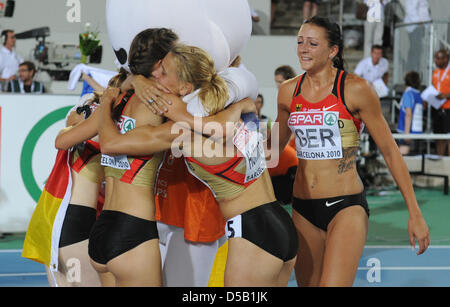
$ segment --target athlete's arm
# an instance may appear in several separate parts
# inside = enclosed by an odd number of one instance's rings
[[[176,138],[183,134],[184,130],[178,128],[174,122],[167,122],[157,127],[146,125],[135,128],[125,134],[120,133],[111,117],[111,100],[103,100],[100,109],[101,116],[99,129],[99,140],[102,153],[110,155],[117,155],[124,154],[140,156],[151,154],[169,149]],[[190,134],[190,130],[187,132]]]
[[[387,122],[382,114],[379,99],[375,91],[367,81],[354,75],[349,75],[346,80],[344,96],[348,107],[352,112],[354,116],[361,119],[365,124],[383,156],[391,173],[399,188],[405,200],[409,213],[408,229],[410,240],[410,244],[414,247],[416,238],[419,244],[419,249],[418,254],[422,254],[428,247],[430,243],[428,226],[423,218],[422,214],[417,202],[411,182],[409,171],[393,138]]]
[[[206,117],[193,117],[186,109],[186,104],[178,97],[174,96],[174,103],[165,114],[167,117],[176,122],[181,126],[187,129],[190,129],[199,134],[210,136],[217,141],[219,138],[232,135],[234,130],[235,124],[239,122],[242,114],[245,113],[256,113],[256,106],[252,99],[246,98],[238,102],[231,105],[222,111]]]
[[[283,83],[279,90],[278,95],[278,113],[276,121],[279,131],[279,138],[278,143],[279,153],[283,152],[284,148],[288,143],[292,133],[288,125],[288,121],[290,114],[290,108],[292,97],[298,78],[295,78],[290,80]],[[272,133],[269,137],[268,142],[269,148],[276,145],[274,140],[271,139]]]
[[[76,110],[74,110],[70,112],[71,113],[67,116],[66,125],[67,127],[71,126],[75,126],[76,125],[82,121],[84,120],[84,114],[78,114]]]
[[[135,90],[136,94],[140,99],[153,113],[162,115],[198,133],[215,137],[210,133],[204,128],[208,124],[210,128],[212,123],[219,123],[222,133],[217,133],[223,136],[228,135],[231,131],[233,125],[238,122],[242,113],[257,112],[254,103],[251,99],[245,98],[238,102],[231,105],[226,109],[214,115],[206,117],[195,117],[187,111],[187,105],[181,98],[173,94],[168,93],[164,88],[152,79],[148,79],[142,76],[135,76],[130,83]],[[151,104],[147,103],[150,99],[154,100]],[[237,85],[232,86],[236,92]],[[232,125],[227,125],[227,123],[232,123]],[[238,97],[243,95],[241,92]]]
[[[83,120],[74,126],[69,129],[65,129],[61,130],[56,138],[55,143],[55,147],[58,149],[67,150],[74,146],[92,138],[97,135],[99,121],[100,119],[100,112],[96,109],[87,120]]]

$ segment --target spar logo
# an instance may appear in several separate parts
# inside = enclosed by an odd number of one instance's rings
[[[20,163],[20,169],[23,182],[26,189],[32,198],[37,202],[42,192],[42,191],[36,181],[32,167],[32,160],[35,149],[40,137],[43,135],[46,130],[58,121],[65,119],[66,115],[73,106],[67,106],[56,110],[46,115],[33,126],[26,138],[21,152]]]
[[[302,113],[298,112],[300,113],[292,113],[289,119],[289,125],[294,126],[319,126],[323,125],[324,120],[324,116],[322,112],[318,113]]]
[[[134,129],[135,127],[135,125],[134,120],[130,119],[129,119],[125,120],[125,121],[123,125],[123,129],[126,133],[127,132]]]
[[[122,115],[117,125],[118,128],[123,134],[135,128],[135,120],[132,118]]]
[[[338,120],[338,118],[336,114],[334,113],[328,112],[330,113],[326,113],[326,115],[324,117],[324,121],[326,125],[331,126],[335,125]]]

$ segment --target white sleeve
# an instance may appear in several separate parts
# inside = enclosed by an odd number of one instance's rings
[[[96,97],[95,96],[93,93],[88,93],[82,96],[81,95],[79,102],[70,109],[66,115],[65,120],[66,123],[67,121],[67,120],[70,114],[74,111],[79,107],[85,105],[86,103]]]
[[[67,88],[68,90],[73,91],[75,88],[84,70],[86,65],[81,63],[80,63],[73,68],[69,76],[69,78]]]
[[[0,54],[0,75],[1,77],[2,72],[4,68],[3,57],[1,53]]]
[[[237,68],[233,67],[228,68],[218,74],[226,81],[228,88],[229,94],[229,98],[227,102],[226,101],[226,106],[239,101],[243,99],[248,98],[256,100],[258,93],[258,84],[256,78],[253,73],[246,69],[245,65],[241,65]]]
[[[382,57],[383,62],[382,73],[383,76],[387,71],[388,73],[389,67],[389,61],[387,59],[383,58]]]

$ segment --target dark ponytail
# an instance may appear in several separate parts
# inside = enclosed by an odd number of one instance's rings
[[[344,65],[343,52],[344,47],[343,40],[340,28],[338,24],[331,21],[327,18],[315,16],[306,20],[303,24],[312,24],[322,28],[326,30],[328,42],[329,42],[329,48],[335,45],[338,47],[338,51],[337,55],[333,59],[333,66],[339,69],[344,69]]]
[[[164,58],[173,46],[178,37],[172,30],[164,28],[151,28],[143,31],[136,35],[132,42],[129,52],[129,67],[132,74],[139,74],[145,76],[146,78],[150,77],[152,71],[156,63]]]

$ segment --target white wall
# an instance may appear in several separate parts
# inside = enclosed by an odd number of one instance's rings
[[[0,142],[0,232],[22,232],[26,230],[36,203],[36,197],[38,198],[52,169],[57,152],[54,146],[55,136],[65,125],[64,119],[67,112],[65,108],[76,104],[79,100],[79,96],[47,95],[40,95],[0,94],[0,125],[1,129]]]
[[[282,65],[290,65],[298,75],[302,72],[296,52],[297,45],[296,36],[258,36],[252,36],[249,42],[241,54],[243,61],[247,68],[255,74],[260,88],[260,92],[264,95],[265,103],[262,113],[274,119],[276,118],[276,102],[277,90],[274,79],[274,72],[276,68]]]

